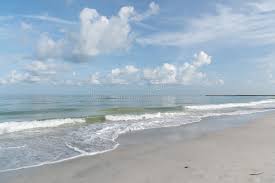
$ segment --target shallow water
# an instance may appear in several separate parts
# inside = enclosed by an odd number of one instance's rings
[[[170,96],[91,96],[77,95],[79,96],[0,96],[0,171],[3,171],[44,164],[67,159],[78,156],[89,155],[111,150],[118,146],[117,139],[119,135],[132,131],[175,126],[180,126],[192,123],[201,122],[202,119],[214,117],[222,118],[226,116],[235,116],[251,114],[273,110],[275,106],[275,100],[265,97],[217,97],[195,96],[182,96],[180,95]]]

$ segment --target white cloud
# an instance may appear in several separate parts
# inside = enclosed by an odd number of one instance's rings
[[[44,21],[52,23],[64,24],[71,25],[78,24],[75,22],[71,21],[56,17],[54,17],[46,15],[22,15],[21,17],[25,18],[32,19],[40,21]]]
[[[132,65],[126,65],[128,66],[124,66],[126,67],[121,69],[120,68],[112,69],[111,73],[113,77],[117,77],[129,74],[133,74],[138,72],[139,70],[139,69]]]
[[[120,9],[117,15],[113,16],[109,18],[105,16],[99,14],[96,9],[85,8],[81,11],[80,16],[80,31],[79,42],[78,47],[73,51],[77,54],[81,55],[94,56],[103,53],[108,53],[112,51],[121,50],[127,50],[130,46],[134,38],[131,28],[131,24],[130,24],[132,20],[137,21],[141,21],[146,18],[158,13],[159,7],[156,3],[152,2],[149,6],[149,10],[142,14],[137,13],[133,6],[125,6]]]
[[[204,84],[202,83],[208,84],[210,83],[222,85],[225,82],[221,79],[216,79],[210,82],[210,80],[207,76],[207,74],[201,71],[201,68],[212,63],[211,56],[202,51],[197,54],[195,54],[192,62],[186,62],[182,64],[177,65],[169,63],[164,63],[163,65],[152,68],[138,68],[132,65],[129,65],[121,68],[117,68],[113,69],[106,74],[96,73],[91,76],[88,83],[93,84],[144,84],[148,83],[151,84],[180,84],[184,85],[199,84]]]
[[[55,64],[51,63],[47,63],[40,61],[35,61],[30,64],[26,66],[26,71],[32,74],[33,75],[53,75],[57,74],[58,66]]]
[[[178,80],[183,84],[189,84],[193,81],[200,80],[206,77],[206,74],[202,72],[199,70],[202,66],[211,64],[211,56],[208,55],[204,52],[202,51],[197,54],[194,55],[194,59],[192,63],[185,63],[183,66],[179,67],[179,76]]]
[[[81,11],[80,16],[80,35],[79,40],[78,47],[74,50],[76,54],[91,56],[94,56],[99,54],[121,49],[121,50],[129,48],[129,46],[132,40],[130,33],[131,29],[129,22],[129,18],[133,15],[134,9],[133,7],[123,7],[119,10],[118,16],[114,16],[108,19],[107,17],[99,15],[99,13],[94,9],[85,8]]]
[[[202,51],[197,54],[194,55],[194,59],[192,63],[187,63],[189,62],[184,63],[183,65],[178,68],[178,82],[182,83],[183,84],[189,84],[193,81],[198,81],[206,77],[206,74],[202,72],[199,71],[199,70],[202,66],[211,64],[211,56],[210,56],[206,53]]]
[[[144,69],[143,74],[145,82],[146,81],[152,84],[172,84],[177,83],[177,78],[176,80],[177,74],[177,70],[175,65],[166,63],[159,67],[152,69]]]
[[[47,63],[40,61],[34,61],[24,67],[22,71],[13,70],[5,77],[4,78],[0,78],[0,84],[4,85],[5,84],[25,83],[33,83],[50,82],[54,80],[59,71],[63,71],[65,67],[48,62]]]
[[[262,45],[269,44],[275,44],[275,28],[274,24],[275,14],[275,8],[274,1],[268,0],[270,1],[257,1],[254,3],[247,3],[242,6],[245,6],[238,9],[222,6],[217,6],[216,14],[203,14],[198,17],[200,18],[195,18],[184,21],[184,29],[182,30],[166,32],[160,32],[137,39],[138,43],[148,45],[180,46],[186,46],[209,42],[215,42],[238,43],[242,43],[247,44],[248,40],[250,44],[258,44]]]
[[[123,68],[120,68],[112,69],[110,74],[107,75],[107,78],[105,82],[111,82],[111,84],[128,84],[134,82],[138,80],[139,76],[138,71],[139,73],[139,69],[132,65],[128,65]]]
[[[211,56],[210,56],[206,53],[204,51],[200,51],[199,53],[194,55],[194,59],[195,58],[193,62],[193,65],[197,67],[200,67],[204,65],[208,65],[211,64],[212,60],[211,62]]]
[[[70,25],[75,25],[79,23],[72,21],[64,19],[57,17],[50,16],[46,14],[47,15],[24,15],[8,16],[0,16],[0,21],[10,21],[17,18],[24,20],[35,20],[41,22],[45,22],[57,24]],[[67,0],[69,1],[71,0]]]
[[[140,21],[149,17],[153,15],[155,15],[159,13],[160,9],[159,5],[154,2],[151,2],[149,5],[149,9],[145,12],[141,14],[136,13],[134,17],[132,19],[136,21]]]
[[[7,80],[5,79],[0,79],[0,85],[3,85],[7,84]]]
[[[91,84],[101,84],[100,80],[100,76],[99,72],[96,72],[96,73],[90,76],[88,83]]]
[[[80,13],[79,20],[80,18],[80,25],[79,32],[70,33],[74,35],[69,38],[62,38],[58,40],[55,40],[45,34],[42,35],[37,45],[38,55],[45,59],[50,58],[60,58],[81,61],[91,57],[112,52],[123,51],[128,50],[131,46],[134,39],[134,33],[131,28],[131,23],[135,22],[139,22],[146,18],[155,14],[159,11],[159,7],[156,3],[152,2],[149,6],[149,10],[142,14],[137,13],[133,6],[126,6],[122,7],[116,15],[109,17],[102,15],[100,15],[96,9],[84,8]],[[39,16],[34,18],[45,18]],[[46,19],[48,20],[50,18],[48,16]],[[51,18],[50,20],[56,20]]]
[[[212,84],[223,85],[224,81],[219,78],[209,78],[206,72],[202,72],[202,68],[212,63],[212,57],[202,51],[194,55],[193,61],[180,64],[165,63],[159,66],[152,68],[139,68],[133,65],[129,65],[119,68],[115,68],[105,72],[96,72],[90,76],[85,80],[77,78],[77,73],[72,72],[71,79],[70,78],[63,80],[58,80],[56,76],[66,70],[65,65],[58,65],[51,61],[43,62],[38,60],[26,65],[24,69],[20,72],[16,71],[12,71],[7,77],[0,79],[0,84],[10,84],[23,82],[24,83],[39,83],[46,82],[58,85],[73,85],[96,84],[178,84],[182,85],[203,84],[207,85]]]
[[[1,80],[1,84],[11,84],[23,82],[27,82],[29,83],[36,82],[40,81],[40,78],[36,76],[32,76],[31,74],[26,72],[27,73],[21,73],[16,70],[12,70],[8,75],[6,78],[2,78]]]
[[[275,0],[260,0],[258,1],[257,1],[249,3],[248,4],[252,6],[252,7],[257,9],[258,11],[263,12],[267,12],[274,11],[275,9]]]
[[[43,59],[54,58],[58,58],[63,57],[64,52],[65,50],[66,44],[64,40],[60,40],[56,41],[51,38],[46,34],[42,34],[38,42],[37,47],[37,51],[38,57]]]
[[[224,85],[225,82],[223,81],[225,80],[219,79],[217,80],[217,84],[222,85]]]
[[[21,25],[21,29],[24,31],[28,31],[32,30],[32,25],[23,21],[22,21],[20,25]]]

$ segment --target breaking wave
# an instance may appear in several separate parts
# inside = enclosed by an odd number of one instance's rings
[[[16,122],[6,122],[0,123],[0,135],[3,135],[3,140],[0,139],[0,154],[3,154],[0,158],[0,172],[58,162],[80,156],[93,155],[109,151],[115,149],[119,144],[116,139],[122,134],[130,132],[148,129],[178,126],[200,122],[203,118],[219,116],[243,115],[274,110],[275,104],[275,100],[265,100],[243,103],[233,103],[201,105],[197,105],[181,107],[167,108],[137,108],[131,109],[122,108],[108,109],[106,113],[84,118],[76,118],[54,119]],[[21,136],[10,136],[4,134],[40,128],[54,128],[50,132],[44,133],[34,136],[29,132]],[[60,132],[57,127],[67,124],[82,124],[68,128],[63,128]],[[127,111],[133,113],[124,113]]]
[[[233,103],[217,104],[199,105],[197,105],[185,106],[185,109],[198,110],[217,110],[231,108],[249,107],[261,106],[262,105],[273,103],[275,103],[275,100],[270,99],[268,100],[264,100],[251,102],[243,103]]]
[[[59,119],[41,120],[26,121],[18,122],[6,122],[0,123],[0,134],[3,134],[15,132],[32,129],[39,128],[48,128],[57,127],[65,124],[84,123],[85,121],[85,119],[79,118],[66,118],[64,119]]]

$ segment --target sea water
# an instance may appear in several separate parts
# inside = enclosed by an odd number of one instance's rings
[[[178,126],[182,126],[187,124],[201,122],[203,118],[244,115],[270,111],[275,109],[275,100],[270,97],[232,97],[212,96],[174,95],[170,96],[162,95],[129,95],[125,96],[93,95],[39,95],[9,96],[5,95],[0,97],[0,172],[35,166],[57,162],[81,156],[92,155],[109,151],[114,149],[119,145],[116,139],[122,134],[134,131],[157,128]]]

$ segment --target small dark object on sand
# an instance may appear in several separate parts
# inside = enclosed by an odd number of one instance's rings
[[[256,173],[252,173],[249,175],[259,175],[265,173],[263,172],[260,172]]]
[[[186,166],[183,168],[187,168],[186,169],[190,167]]]

